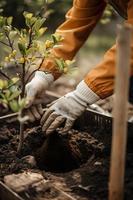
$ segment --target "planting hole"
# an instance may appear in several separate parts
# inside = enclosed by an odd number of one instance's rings
[[[56,132],[50,135],[44,142],[44,143],[41,148],[37,151],[35,155],[37,163],[40,169],[43,169],[48,171],[59,172],[67,172],[79,167],[82,163],[86,162],[93,154],[98,151],[101,151],[101,147],[98,146],[98,141],[88,134],[88,133],[84,132],[80,132],[73,130],[72,130],[68,132],[67,136],[60,135],[58,132]]]

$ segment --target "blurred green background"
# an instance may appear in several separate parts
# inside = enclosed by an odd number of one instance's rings
[[[19,28],[24,27],[24,21],[23,14],[22,16],[23,11],[27,11],[32,12],[36,14],[40,14],[47,17],[46,24],[48,28],[49,32],[54,32],[57,26],[58,27],[64,20],[66,11],[72,6],[72,0],[66,0],[68,1],[62,0],[48,0],[46,4],[46,0],[9,0],[1,0],[0,3],[0,8],[2,12],[2,15],[7,16],[11,16],[15,17],[13,22],[15,26]],[[117,15],[113,12],[113,13],[111,17],[112,21],[106,24],[102,24],[100,23],[95,30],[93,36],[91,36],[90,41],[86,43],[85,48],[85,52],[88,51],[94,51],[99,52],[105,50],[110,47],[113,43],[113,39],[115,36],[115,23],[118,19]]]
[[[73,0],[62,1],[64,0],[47,0],[47,2],[46,4],[46,0],[1,0],[0,3],[0,8],[3,9],[3,12],[2,12],[4,16],[13,16],[14,18],[14,25],[20,28],[24,26],[24,20],[22,15],[23,11],[33,12],[34,14],[38,14],[38,13],[44,16],[47,15],[47,21],[46,23],[48,27],[52,30],[54,30],[64,19],[64,15],[67,10],[71,7],[72,1]]]
[[[76,60],[77,72],[73,76],[75,80],[78,80],[76,82],[80,81],[86,73],[94,67],[95,67],[97,63],[101,60],[105,52],[115,43],[116,33],[116,25],[122,21],[122,19],[111,9],[111,14],[106,10],[102,19],[103,23],[99,22],[95,29],[93,31],[88,39],[77,55]],[[47,36],[45,37],[48,37],[50,33],[54,33],[54,32],[59,25],[64,21],[65,17],[65,13],[71,8],[73,1],[74,0],[48,0],[47,3],[43,0],[1,0],[0,3],[0,7],[1,15],[8,16],[13,16],[14,18],[13,25],[19,28],[25,27],[24,26],[24,22],[23,13],[24,11],[33,12],[33,13],[39,15],[47,17],[46,24],[44,24],[48,27]],[[109,20],[107,19],[106,21],[106,17],[108,18],[109,16]],[[108,23],[105,22],[107,21]]]

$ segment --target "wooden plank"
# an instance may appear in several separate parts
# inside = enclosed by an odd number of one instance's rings
[[[127,104],[128,100],[129,80],[130,63],[131,55],[131,48],[130,46],[131,42],[132,30],[131,26],[127,25],[123,25],[125,26],[119,26],[118,29],[119,35],[118,33],[117,48],[117,58],[116,77],[115,90],[114,113],[113,131],[112,142],[111,162],[110,173],[109,194],[109,200],[123,200],[124,192],[124,185],[125,163],[126,152],[127,138]]]

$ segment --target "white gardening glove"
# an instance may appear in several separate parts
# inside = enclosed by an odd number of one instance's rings
[[[38,120],[40,119],[43,113],[43,110],[41,104],[44,98],[45,92],[45,90],[49,88],[50,84],[54,81],[54,78],[52,74],[43,72],[41,71],[37,71],[35,74],[34,78],[26,85],[26,106],[25,115],[28,115],[29,117],[29,121],[34,122],[32,121]]]
[[[62,132],[67,132],[71,128],[74,123],[74,122],[85,110],[88,104],[91,104],[99,100],[99,98],[87,85],[84,81],[80,82],[76,89],[76,90],[67,94],[56,101],[56,103],[51,106],[44,114],[41,120],[42,130],[47,133],[45,134],[47,135],[51,133],[57,128],[64,122],[66,123]]]

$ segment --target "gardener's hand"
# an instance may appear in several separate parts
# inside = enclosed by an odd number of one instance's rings
[[[87,106],[87,104],[91,104],[97,101],[99,98],[93,91],[89,89],[89,88],[84,81],[82,81],[73,92],[71,92],[57,100],[56,103],[51,106],[44,114],[41,120],[42,130],[48,135],[51,133],[63,123],[65,122],[65,124],[64,128],[62,132],[67,132],[73,126],[74,122],[85,110]]]
[[[45,74],[45,73],[41,71],[37,71],[35,74],[34,78],[26,85],[26,108],[28,108],[32,105],[36,105],[37,104],[42,103],[42,99],[44,98],[45,91],[50,85],[53,81],[54,79],[53,75],[49,73]]]
[[[41,104],[36,104],[38,105],[31,106],[27,109],[24,109],[24,115],[27,116],[28,116],[28,121],[33,122],[37,120],[40,120],[43,114],[43,109]]]
[[[41,104],[43,101],[45,93],[45,91],[50,85],[53,82],[54,78],[52,74],[45,74],[45,73],[41,71],[37,71],[35,74],[34,78],[26,85],[26,104],[25,109],[26,107],[25,115],[26,113],[29,117],[29,120],[33,122],[34,121],[40,119],[43,113],[42,107]]]

